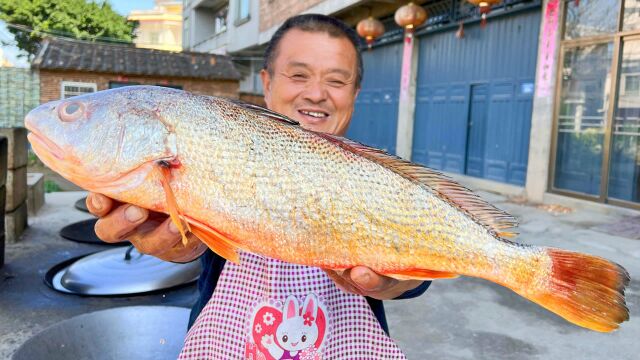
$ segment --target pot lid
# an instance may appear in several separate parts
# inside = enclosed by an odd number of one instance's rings
[[[98,218],[84,220],[70,224],[62,228],[59,233],[62,238],[77,242],[104,245],[118,246],[129,245],[131,244],[127,241],[108,243],[103,241],[97,237],[94,230]]]
[[[74,207],[78,210],[85,212],[89,212],[88,207],[87,209],[86,203],[87,197],[85,197],[80,199],[75,202]]]
[[[131,295],[161,290],[191,283],[197,279],[201,271],[201,263],[198,261],[182,264],[167,262],[151,256],[139,253],[134,247],[130,246],[102,251],[66,261],[55,266],[48,272],[45,281],[56,290],[63,292],[85,295],[98,296]]]
[[[32,337],[19,347],[12,357],[13,360],[23,360],[42,359],[55,360],[78,359],[151,359],[155,360],[176,359],[183,345],[190,309],[170,306],[126,306],[83,314],[54,324]]]

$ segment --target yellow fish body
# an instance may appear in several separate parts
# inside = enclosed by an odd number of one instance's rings
[[[461,275],[483,278],[502,285],[578,325],[597,331],[610,332],[630,317],[623,295],[630,276],[621,266],[598,257],[556,249],[521,245],[503,238],[515,235],[507,230],[517,225],[516,220],[440,173],[343,138],[304,130],[294,121],[265,109],[231,100],[196,95],[172,89],[144,86],[110,90],[41,105],[28,114],[25,121],[32,147],[45,164],[79,186],[151,210],[169,213],[184,233],[190,230],[212,249],[231,261],[238,261],[237,250],[248,251],[288,262],[337,270],[363,265],[381,274],[401,279],[426,279],[451,278]]]

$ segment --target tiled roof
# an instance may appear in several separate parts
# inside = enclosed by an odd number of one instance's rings
[[[219,79],[236,80],[240,78],[240,74],[228,56],[203,53],[187,52],[171,52],[153,49],[137,48],[132,45],[93,42],[52,38],[47,38],[43,42],[39,51],[32,63],[32,67],[42,69],[112,73],[126,75],[141,75],[206,79]]]

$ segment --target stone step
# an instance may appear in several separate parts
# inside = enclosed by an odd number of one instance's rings
[[[27,201],[28,215],[31,216],[35,215],[43,205],[45,201],[45,196],[44,175],[41,173],[27,173]]]
[[[27,167],[24,166],[16,169],[9,169],[7,172],[7,194],[5,208],[4,208],[7,213],[15,210],[19,206],[27,200]]]
[[[14,211],[5,213],[5,217],[4,221],[5,227],[5,238],[6,242],[10,244],[18,242],[20,238],[27,226],[28,218],[27,204],[25,200],[24,202],[17,207]]]
[[[16,169],[27,165],[28,157],[28,149],[27,132],[26,128],[18,127],[13,128],[0,128],[0,134],[8,138],[8,154],[7,165],[8,169]]]

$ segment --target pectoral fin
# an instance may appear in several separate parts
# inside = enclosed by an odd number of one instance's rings
[[[179,208],[174,194],[169,184],[171,175],[170,173],[170,169],[165,167],[160,166],[159,169],[161,174],[160,179],[163,188],[165,193],[165,197],[167,202],[167,209],[169,213],[171,219],[178,229],[182,237],[182,241],[185,246],[188,242],[187,238],[186,233],[189,229],[188,222],[186,231],[181,220],[181,216]]]
[[[193,223],[191,223],[191,232],[202,241],[211,249],[216,253],[227,260],[237,264],[240,262],[239,255],[237,249],[238,249],[234,242],[216,230]]]
[[[459,275],[455,273],[436,271],[424,269],[408,269],[406,270],[398,271],[390,273],[384,273],[383,275],[394,278],[400,280],[408,280],[412,279],[421,280],[446,279],[450,279],[459,277]]]

